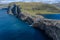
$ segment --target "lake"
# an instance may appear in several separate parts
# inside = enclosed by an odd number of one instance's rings
[[[7,14],[6,11],[7,10],[0,10],[0,40],[49,40],[49,38],[45,35],[46,34],[41,31],[36,29],[35,29],[27,24],[27,23],[24,22],[15,17],[15,16]]]

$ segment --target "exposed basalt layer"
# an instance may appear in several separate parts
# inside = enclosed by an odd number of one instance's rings
[[[17,5],[14,5],[15,7],[13,8],[12,7],[8,7],[8,11],[7,11],[9,14],[13,14],[13,15],[16,14],[17,17],[22,20],[29,23],[29,24],[32,25],[33,27],[38,28],[45,31],[46,34],[50,37],[53,38],[53,40],[60,40],[60,20],[52,20],[52,19],[47,19],[42,16],[37,15],[35,17],[32,17],[32,16],[28,16],[22,13],[21,11],[18,11],[19,10],[19,7],[17,8]],[[11,10],[11,9],[13,9]],[[17,9],[17,10],[16,10]]]

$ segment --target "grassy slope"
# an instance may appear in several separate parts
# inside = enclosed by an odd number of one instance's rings
[[[35,2],[31,3],[33,2],[28,3],[20,2],[16,2],[17,6],[18,4],[22,9],[21,8],[22,12],[28,13],[32,15],[39,14],[47,14],[56,13],[60,13],[60,9],[52,5],[48,4],[39,3]],[[10,3],[10,5],[11,5],[15,3]]]

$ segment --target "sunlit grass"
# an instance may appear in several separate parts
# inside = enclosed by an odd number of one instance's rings
[[[43,3],[35,2],[26,3],[22,2],[17,2],[16,4],[20,6],[22,12],[25,13],[32,15],[41,14],[53,14],[60,13],[60,12],[52,12],[53,10],[52,11],[44,10],[46,9],[42,10],[32,10],[32,8],[39,6],[45,5]],[[56,6],[48,5],[48,8],[53,7],[51,8],[55,8],[55,7]],[[56,8],[57,10],[60,10],[60,8]],[[51,10],[50,8],[49,10]],[[11,4],[12,4],[12,3],[11,2]],[[42,7],[42,9],[43,9],[43,8]]]

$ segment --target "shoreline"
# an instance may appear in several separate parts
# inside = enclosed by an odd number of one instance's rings
[[[46,34],[54,40],[60,40],[60,20],[47,19],[42,16],[43,15],[39,16],[38,15],[34,17],[33,17],[29,15],[26,14],[26,15],[23,13],[18,14],[20,15],[17,14],[16,16],[23,21],[28,22],[29,25],[32,25],[32,27],[37,28],[40,30],[44,30],[45,31],[45,35]],[[10,12],[7,14],[13,14],[14,16],[14,13],[11,13],[11,9],[10,7],[8,12]]]

